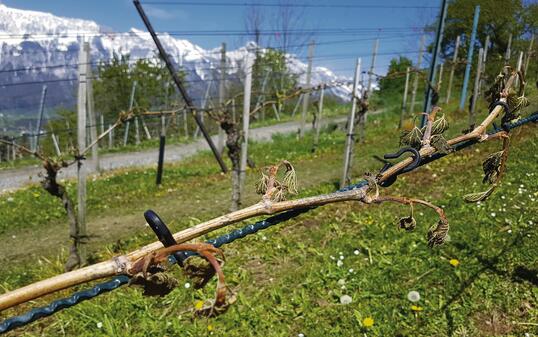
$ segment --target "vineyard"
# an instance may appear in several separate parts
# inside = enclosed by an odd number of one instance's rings
[[[0,218],[1,258],[0,335],[148,336],[535,336],[538,332],[538,277],[536,235],[538,185],[536,181],[538,104],[538,66],[535,49],[536,23],[524,15],[504,46],[483,27],[493,3],[462,4],[458,1],[441,1],[441,7],[418,6],[438,15],[416,39],[420,44],[417,63],[397,52],[384,75],[376,74],[376,58],[382,56],[383,37],[374,37],[370,65],[354,54],[353,77],[322,79],[314,50],[324,44],[306,29],[296,27],[287,32],[301,36],[283,47],[262,47],[263,30],[252,33],[254,44],[247,45],[240,56],[224,46],[211,51],[218,66],[209,79],[196,79],[170,52],[169,36],[154,30],[147,7],[158,6],[247,7],[247,24],[259,29],[260,7],[298,16],[296,9],[325,8],[320,4],[138,2],[133,6],[148,32],[146,39],[154,47],[155,58],[96,60],[89,42],[79,44],[76,77],[62,79],[76,84],[76,111],[61,110],[55,118],[44,118],[44,102],[53,80],[35,81],[43,86],[36,129],[15,134],[8,126],[0,138]],[[289,70],[301,63],[290,51],[295,45],[308,51],[303,72]],[[31,84],[0,84],[8,97],[10,86]],[[347,9],[362,5],[335,4],[335,8]],[[320,29],[318,37],[340,32]],[[195,35],[200,32],[179,31],[173,34]],[[520,10],[537,11],[532,3]],[[457,26],[463,16],[470,26]],[[7,74],[26,70],[3,69]],[[432,44],[426,49],[426,31]],[[413,4],[401,10],[418,10]]]

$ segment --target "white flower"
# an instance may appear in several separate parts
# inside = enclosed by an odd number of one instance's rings
[[[188,283],[185,283],[184,287],[187,289],[190,288],[191,284],[190,286],[190,283],[186,282]]]
[[[342,255],[340,255],[339,258],[340,260],[344,260],[344,256]]]
[[[346,283],[345,279],[339,279],[337,283],[339,284],[337,285],[344,285]]]
[[[349,273],[353,273],[354,271],[353,267],[352,269],[351,267],[349,270]]]
[[[494,217],[496,216],[496,213],[495,212],[491,212],[491,216]]]
[[[507,231],[510,235],[512,232],[512,230],[510,229]]]
[[[340,303],[344,305],[346,305],[352,303],[352,298],[348,295],[342,295],[340,298]]]
[[[354,251],[354,255],[359,255],[360,253],[361,252],[357,249],[355,250]]]
[[[337,266],[340,267],[344,264],[343,263],[342,260],[338,260],[337,262]]]
[[[300,333],[296,336],[299,337],[304,337],[306,336],[302,333]]]
[[[98,322],[96,325],[98,329],[101,329],[103,327],[103,323],[102,322]]]
[[[264,236],[263,235],[262,240],[266,241],[264,240],[267,240],[267,238],[268,237]]]
[[[9,202],[13,202],[14,200],[14,198],[12,197],[8,197],[7,200]]]
[[[415,290],[411,291],[407,294],[407,296],[408,300],[412,302],[418,302],[420,299],[420,295],[418,291],[413,291]]]
[[[330,258],[330,259],[335,260],[335,257],[331,255]]]

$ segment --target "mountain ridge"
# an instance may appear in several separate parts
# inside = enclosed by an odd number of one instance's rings
[[[0,111],[9,114],[28,114],[37,111],[42,84],[48,85],[47,106],[49,110],[59,106],[73,106],[75,102],[75,89],[77,73],[78,53],[82,40],[90,42],[92,63],[109,60],[115,55],[129,55],[132,59],[145,58],[155,58],[156,48],[148,33],[132,27],[128,32],[110,32],[94,21],[75,18],[65,18],[48,13],[12,8],[0,3],[0,91],[3,97],[0,101]],[[177,66],[181,64],[187,72],[187,80],[198,84],[191,85],[189,89],[193,97],[200,97],[206,89],[206,81],[214,76],[220,62],[220,48],[205,49],[187,40],[176,38],[167,33],[162,33],[159,38]],[[257,46],[249,41],[246,45],[227,52],[227,72],[231,79],[240,74],[242,63],[247,52]],[[313,67],[311,85],[348,81],[346,77],[338,76],[326,67]],[[291,72],[298,74],[299,84],[304,85],[307,65],[295,56],[290,53],[288,67]],[[351,89],[348,85],[328,89],[328,94],[333,95],[342,100],[349,100]]]

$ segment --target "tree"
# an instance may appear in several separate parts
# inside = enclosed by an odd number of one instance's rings
[[[507,47],[509,35],[512,34],[513,40],[524,39],[528,39],[529,33],[537,30],[538,4],[530,3],[526,4],[521,0],[455,0],[450,2],[445,27],[441,49],[442,53],[445,57],[451,56],[453,52],[457,36],[464,34],[470,35],[472,25],[475,5],[480,5],[480,18],[477,32],[476,47],[483,47],[487,35],[489,34],[492,44],[487,54],[492,54],[503,55]],[[462,55],[465,55],[468,44],[463,43],[460,48]]]
[[[128,110],[133,81],[137,81],[137,88],[135,94],[135,98],[136,106],[142,109],[148,109],[161,106],[166,102],[166,99],[172,95],[175,89],[170,75],[162,62],[157,62],[147,59],[139,59],[132,63],[129,56],[121,55],[123,56],[114,55],[110,62],[100,64],[98,67],[98,77],[94,82],[94,91],[96,108],[109,120],[115,120],[119,112]],[[185,76],[181,71],[180,76]]]
[[[403,91],[405,82],[405,75],[407,67],[413,68],[412,61],[406,57],[400,56],[391,60],[388,70],[387,75],[379,80],[379,91],[381,95],[387,94],[400,93]]]
[[[277,107],[280,111],[282,106],[285,102],[281,101],[281,99],[284,95],[297,86],[297,75],[292,73],[287,66],[286,56],[284,52],[276,49],[269,48],[260,53],[256,59],[253,68],[259,69],[261,81],[254,82],[253,91],[265,96],[265,99],[273,99],[279,102]]]
[[[286,92],[291,82],[296,83],[296,78],[290,82],[290,73],[287,67],[287,57],[289,53],[299,54],[303,51],[308,43],[313,37],[313,30],[306,29],[305,22],[306,13],[304,8],[298,7],[290,0],[280,0],[270,11],[260,8],[255,1],[246,9],[244,17],[246,33],[249,38],[253,37],[257,47],[255,62],[253,68],[253,93],[268,96]],[[261,48],[266,48],[269,52],[262,52]],[[281,111],[282,105],[278,104],[278,111]],[[270,70],[270,78],[265,78]],[[267,62],[276,62],[274,66]],[[264,87],[264,80],[268,81]],[[272,74],[278,74],[278,82],[277,77]]]

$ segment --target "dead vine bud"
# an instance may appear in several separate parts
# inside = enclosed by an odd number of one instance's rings
[[[218,280],[216,291],[215,300],[208,306],[195,310],[195,315],[200,316],[213,317],[225,312],[231,303],[226,296],[228,288],[225,283],[224,275],[222,268],[225,258],[223,252],[219,249],[210,244],[204,243],[195,243],[191,244],[179,244],[157,250],[140,258],[134,262],[128,272],[132,276],[134,281],[130,284],[144,286],[144,295],[158,295],[162,296],[168,294],[179,283],[173,277],[165,275],[166,268],[162,263],[168,260],[168,256],[173,253],[183,251],[191,251],[196,253],[209,262],[214,272],[208,272],[206,264],[199,264],[189,263],[186,268],[186,272],[191,275],[201,276],[202,280],[196,285],[203,286],[215,274],[217,274]],[[220,257],[219,261],[216,256]]]
[[[297,181],[296,172],[292,164],[286,160],[282,160],[279,164],[270,166],[264,170],[268,173],[261,172],[262,176],[256,185],[256,192],[263,195],[263,199],[267,201],[275,201],[277,202],[285,200],[288,194],[297,194]],[[277,176],[278,172],[283,165],[285,168],[285,172],[282,180],[277,180]]]
[[[465,201],[471,203],[486,200],[500,184],[502,178],[505,171],[507,159],[508,159],[510,140],[508,133],[504,132],[500,132],[498,137],[503,139],[503,146],[502,150],[489,155],[482,164],[484,175],[482,182],[491,186],[486,191],[467,194],[463,197]]]
[[[413,215],[413,208],[414,204],[419,204],[431,208],[438,214],[439,218],[437,224],[431,227],[428,231],[427,240],[428,238],[428,245],[431,247],[437,246],[442,244],[446,241],[449,229],[449,224],[443,209],[427,201],[396,196],[380,196],[374,199],[373,199],[368,202],[365,199],[365,202],[370,203],[394,202],[411,206],[411,215],[407,217],[402,217],[399,221],[399,227],[408,231],[413,230],[416,226],[416,221]]]

